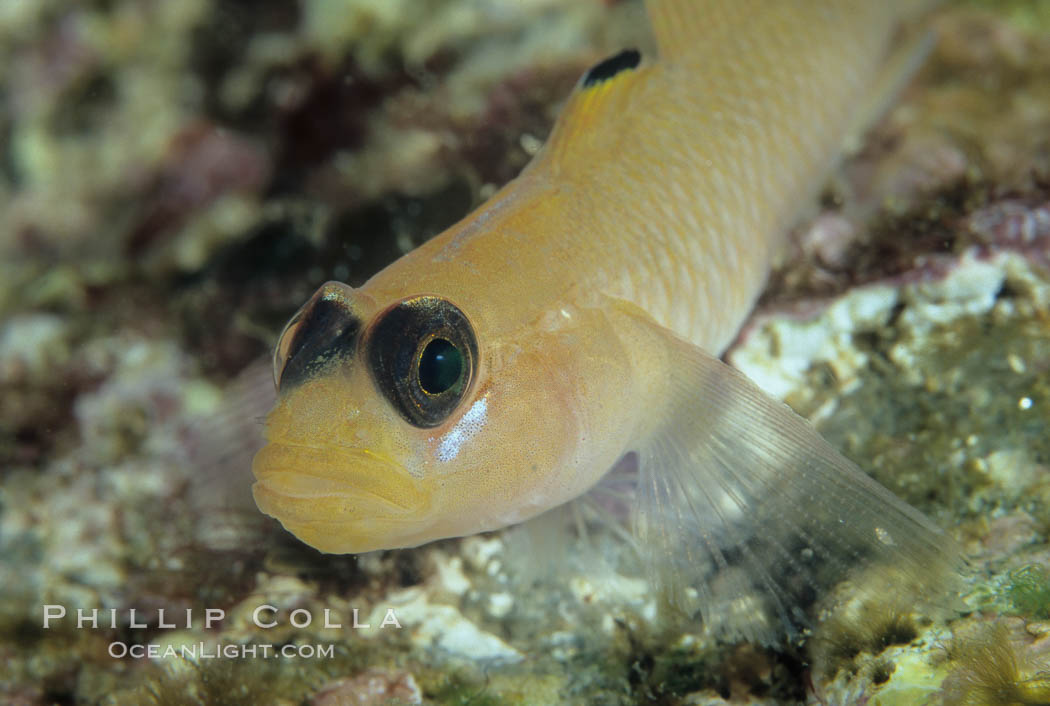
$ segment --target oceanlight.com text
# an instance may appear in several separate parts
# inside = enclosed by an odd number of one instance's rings
[[[179,658],[195,661],[213,659],[329,659],[333,657],[335,645],[286,644],[282,645],[262,644],[210,644],[202,643],[164,646],[156,644],[132,644],[117,641],[109,643],[108,654],[115,659],[149,659],[153,660]]]

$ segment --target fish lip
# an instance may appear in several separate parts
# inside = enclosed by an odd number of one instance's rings
[[[252,472],[256,479],[252,489],[256,502],[262,511],[284,522],[312,523],[317,521],[337,507],[347,523],[362,517],[390,521],[415,519],[428,510],[429,502],[419,480],[412,478],[403,467],[390,459],[365,449],[339,446],[319,446],[280,442],[271,442],[258,451],[252,463]]]

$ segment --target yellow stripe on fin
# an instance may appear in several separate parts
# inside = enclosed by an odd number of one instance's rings
[[[556,123],[545,148],[548,156],[559,163],[568,159],[567,149],[571,154],[581,156],[596,150],[612,149],[629,128],[623,118],[635,103],[635,96],[644,85],[651,66],[646,65],[640,52],[634,49],[626,49],[596,64],[582,76],[576,90],[571,94]]]

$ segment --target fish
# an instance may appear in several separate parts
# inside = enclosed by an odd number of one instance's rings
[[[272,359],[278,398],[265,423],[266,444],[252,460],[255,504],[303,542],[323,552],[348,554],[407,547],[514,526],[588,495],[610,471],[630,461],[634,471],[631,530],[663,593],[734,637],[766,642],[805,628],[818,596],[863,568],[883,567],[925,587],[936,573],[956,573],[960,554],[947,533],[864,474],[794,412],[719,359],[750,313],[791,227],[830,173],[890,55],[895,27],[928,3],[857,0],[649,0],[646,5],[656,48],[655,56],[627,48],[588,69],[569,97],[547,140],[522,172],[470,215],[377,273],[360,287],[327,282],[290,318]]]

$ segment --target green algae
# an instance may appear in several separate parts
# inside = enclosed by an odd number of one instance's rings
[[[1005,591],[1015,610],[1025,617],[1042,620],[1050,619],[1050,571],[1044,566],[1036,564],[1030,564],[1015,570],[1010,573]]]
[[[443,706],[504,706],[507,702],[500,699],[484,684],[479,685],[476,681],[464,677],[456,673],[441,676],[433,686],[429,685],[424,686],[424,694]]]
[[[859,373],[860,383],[838,400],[836,412],[820,424],[821,433],[885,485],[913,505],[933,512],[949,510],[953,517],[972,516],[994,507],[1016,507],[1028,504],[1022,491],[1039,481],[1032,468],[1050,462],[1050,439],[1044,431],[1050,427],[1050,378],[1043,373],[1050,364],[1050,329],[1044,312],[1025,305],[1014,306],[1015,295],[1005,288],[997,297],[1001,305],[982,316],[965,316],[922,333],[896,327],[893,322],[856,339],[873,362]],[[1009,449],[1025,449],[1025,457],[996,469],[997,453]]]
[[[1020,29],[1032,32],[1045,32],[1050,30],[1050,4],[1039,0],[964,0],[961,5],[980,8],[994,13]]]

